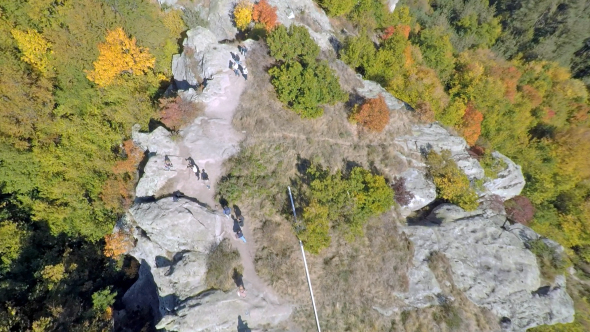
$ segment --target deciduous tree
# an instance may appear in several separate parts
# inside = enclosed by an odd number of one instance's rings
[[[253,9],[253,5],[250,1],[246,0],[241,0],[236,6],[233,13],[234,17],[234,21],[238,29],[242,31],[246,29],[252,20]]]
[[[376,98],[368,99],[359,107],[357,111],[351,114],[351,119],[363,127],[374,132],[381,132],[386,126],[389,123],[390,115],[389,109],[382,95],[380,95]]]
[[[128,38],[122,28],[117,28],[108,32],[106,37],[106,41],[98,45],[99,51],[99,57],[94,63],[94,69],[87,74],[88,79],[94,82],[99,86],[103,87],[112,84],[119,75],[127,73],[134,75],[141,75],[146,73],[149,69],[154,67],[155,62],[155,58],[151,56],[147,48],[136,46],[136,38]]]
[[[469,104],[465,111],[463,118],[463,122],[461,126],[461,130],[462,134],[466,141],[469,146],[473,146],[479,137],[481,133],[481,124],[483,120],[483,114],[474,108],[473,104]]]
[[[271,5],[265,0],[261,0],[253,6],[252,18],[256,22],[262,23],[267,31],[271,31],[277,24],[277,16],[276,12],[277,8]]]
[[[28,63],[43,74],[47,73],[49,69],[49,57],[51,45],[41,34],[34,30],[21,31],[17,29],[12,29],[11,33],[17,42],[18,47],[23,54],[21,58],[24,61]]]

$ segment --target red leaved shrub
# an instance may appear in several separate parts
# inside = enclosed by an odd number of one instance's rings
[[[168,128],[172,130],[177,130],[191,121],[198,115],[199,109],[197,105],[190,101],[186,101],[179,96],[175,98],[164,98],[160,99],[160,105],[159,120]]]
[[[351,119],[370,131],[377,132],[381,132],[389,122],[390,116],[389,108],[388,108],[382,95],[379,95],[377,98],[369,99],[362,104],[358,110],[351,115]]]
[[[253,6],[252,18],[256,22],[262,23],[267,31],[272,30],[276,26],[277,22],[277,17],[276,10],[277,8],[272,6],[265,0],[261,0]]]
[[[398,178],[396,177],[393,184],[391,186],[395,193],[395,197],[394,195],[396,201],[399,205],[404,206],[408,205],[415,196],[414,195],[414,194],[407,190],[406,186],[405,185],[405,178],[401,177]]]
[[[534,207],[528,198],[524,196],[516,196],[509,200],[504,203],[508,219],[526,225],[533,219],[535,211]]]

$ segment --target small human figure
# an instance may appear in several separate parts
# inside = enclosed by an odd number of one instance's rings
[[[173,166],[169,157],[167,156],[169,155],[165,155],[165,165],[164,167],[166,171],[170,171],[170,168],[173,167]]]
[[[229,219],[231,219],[231,210],[228,206],[224,206],[223,208],[223,212],[225,216]]]
[[[178,190],[176,190],[173,194],[173,200],[174,202],[178,202],[180,197],[183,197],[184,195],[183,193]]]
[[[247,46],[241,46],[243,45],[239,46],[238,46],[240,53],[245,57],[248,50],[246,47]]]
[[[240,285],[238,289],[238,292],[237,293],[239,297],[244,298],[246,297],[246,293],[247,294],[245,289],[243,285]]]
[[[239,76],[238,64],[235,62],[232,63],[232,68],[235,74],[235,76]]]
[[[242,66],[242,72],[243,76],[245,79],[246,81],[247,79],[248,71],[246,67],[244,66]]]
[[[207,188],[210,189],[209,180],[208,174],[205,171],[205,169],[202,169],[201,174],[201,180],[204,181],[205,181]]]
[[[193,165],[195,165],[195,163],[192,157],[187,157],[189,158],[184,159],[188,161],[187,169],[188,168],[192,168]]]
[[[241,239],[245,244],[246,242],[246,240],[243,234],[241,229],[238,229],[235,233],[236,240],[237,239]]]
[[[195,163],[192,168],[193,172],[194,172],[197,179],[198,180],[200,180],[200,172],[198,167]]]
[[[241,215],[240,214],[237,218],[238,224],[240,227],[244,227],[244,217]]]

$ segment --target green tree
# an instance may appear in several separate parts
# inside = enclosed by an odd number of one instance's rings
[[[101,313],[106,311],[110,306],[112,306],[115,301],[115,296],[116,298],[117,292],[112,291],[111,287],[107,287],[107,288],[93,293],[92,296],[93,309],[97,312]]]
[[[303,26],[291,25],[288,29],[282,25],[278,25],[268,36],[267,41],[270,51],[270,55],[276,59],[283,62],[298,61],[305,65],[309,65],[315,63],[320,51],[319,47],[312,39],[307,29]]]
[[[450,40],[450,36],[449,33],[444,31],[442,27],[433,27],[435,28],[425,29],[420,32],[418,39],[418,43],[424,60],[428,66],[436,71],[442,81],[448,80],[454,68],[454,63],[455,59],[453,55],[454,50]]]
[[[460,170],[455,162],[452,158],[450,151],[444,149],[440,154],[432,150],[428,154],[426,160],[430,175],[432,176],[437,189],[437,196],[459,206],[467,211],[476,210],[479,204],[477,201],[478,197],[475,191],[471,186],[469,180],[462,170]]]

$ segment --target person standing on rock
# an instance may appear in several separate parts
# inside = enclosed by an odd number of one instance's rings
[[[198,181],[199,179],[200,181],[200,172],[198,166],[195,164],[193,164],[192,169],[195,174],[195,175]]]
[[[232,64],[232,68],[235,74],[235,76],[239,76],[239,71],[237,62],[233,62]]]
[[[164,167],[166,171],[170,171],[170,168],[173,167],[173,166],[170,159],[168,155],[165,155],[165,165]]]
[[[207,188],[210,189],[209,180],[208,174],[205,171],[205,169],[202,169],[201,174],[201,180],[205,181]]]
[[[224,206],[223,208],[223,212],[225,216],[229,219],[231,219],[231,210],[228,206]]]
[[[247,79],[248,71],[246,67],[244,66],[242,66],[242,72],[243,76],[245,79],[246,81]]]
[[[241,54],[245,57],[248,50],[246,47],[246,46],[241,45],[239,46],[238,47],[238,48]]]
[[[238,289],[238,292],[237,293],[239,297],[244,298],[246,297],[246,291],[243,285],[240,285]]]
[[[238,229],[235,233],[235,235],[236,239],[240,239],[245,243],[247,243],[245,238],[241,229]]]

